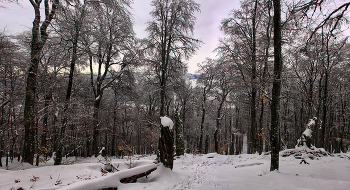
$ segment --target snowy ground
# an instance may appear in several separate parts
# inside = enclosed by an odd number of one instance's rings
[[[118,181],[125,172],[133,172],[129,169],[130,160],[122,159],[112,159],[114,166],[118,166],[119,172],[104,174],[101,171],[102,164],[95,158],[84,159],[79,157],[78,159],[70,158],[65,162],[70,165],[53,166],[52,160],[38,167],[34,167],[26,164],[16,163],[11,164],[8,171],[4,166],[0,170],[0,189],[16,189],[20,187],[24,189],[96,189],[111,185],[118,186],[118,190],[134,190],[147,189],[151,190],[194,189],[206,190],[217,189],[311,189],[350,189],[350,153],[345,154],[335,154],[334,156],[320,157],[314,160],[306,159],[309,164],[300,164],[301,159],[295,159],[294,156],[286,157],[280,157],[280,171],[269,172],[270,162],[270,156],[266,155],[249,154],[231,156],[214,154],[196,155],[187,154],[176,159],[174,163],[174,171],[159,165],[157,170],[152,173],[147,177],[141,178],[135,183],[122,184]],[[136,158],[132,162],[136,171],[145,168],[154,166],[155,156],[149,156]]]

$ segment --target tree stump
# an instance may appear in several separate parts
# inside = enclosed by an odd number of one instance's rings
[[[174,132],[170,131],[169,127],[161,127],[161,136],[159,140],[159,156],[160,160],[164,165],[164,166],[168,168],[173,169],[174,152],[173,141],[174,141],[173,137],[173,133]]]

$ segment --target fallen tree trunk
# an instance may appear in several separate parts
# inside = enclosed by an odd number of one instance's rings
[[[147,164],[149,165],[145,165],[130,169],[126,170],[124,170],[114,173],[109,173],[107,176],[94,179],[87,181],[82,181],[74,183],[70,185],[65,186],[59,190],[66,190],[64,189],[74,190],[78,190],[82,189],[87,190],[97,190],[95,189],[104,190],[116,190],[122,182],[123,183],[135,182],[138,178],[146,176],[157,169],[158,165],[154,164]]]
[[[138,174],[128,177],[124,178],[119,181],[122,183],[132,183],[137,181],[137,179],[145,176],[147,177],[149,174],[157,169],[157,166],[155,166],[155,167],[145,172]]]

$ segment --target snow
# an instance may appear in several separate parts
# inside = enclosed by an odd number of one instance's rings
[[[95,101],[98,101],[102,98],[100,94],[99,96],[95,98]]]
[[[111,162],[116,166],[118,166],[119,172],[109,173],[102,175],[101,168],[104,164],[98,162],[98,158],[70,158],[62,160],[65,163],[73,163],[69,165],[54,166],[52,162],[43,163],[38,167],[15,162],[10,165],[10,170],[6,170],[6,166],[0,169],[0,189],[16,189],[20,187],[27,189],[99,189],[107,187],[118,187],[118,190],[137,190],[141,189],[156,190],[191,189],[195,190],[226,189],[315,189],[319,190],[328,189],[350,189],[350,153],[335,154],[331,156],[318,157],[312,160],[305,156],[304,159],[310,164],[300,164],[301,159],[295,159],[294,156],[280,157],[280,171],[269,172],[270,164],[270,155],[247,154],[237,155],[221,155],[214,153],[200,155],[186,154],[184,156],[176,157],[173,170],[166,168],[161,164],[158,165],[158,169],[154,171],[147,177],[140,178],[136,183],[130,183],[122,184],[118,180],[128,175],[135,174],[155,167],[154,161],[156,156],[142,156],[135,157],[135,168],[128,169],[128,160],[113,158]],[[292,149],[289,151],[297,151],[302,148],[297,149]]]
[[[311,137],[312,135],[312,130],[310,128],[306,128],[304,132],[303,131],[303,135],[305,135],[307,137]]]
[[[307,125],[307,127],[310,127],[315,125],[315,120],[317,120],[317,118],[315,117],[312,119],[310,119]]]
[[[174,123],[173,125],[173,121],[169,118],[165,116],[164,117],[160,117],[161,121],[161,123],[164,127],[168,126],[170,130],[171,128],[172,130]]]
[[[60,190],[77,190],[81,189],[88,190],[93,190],[120,186],[122,184],[118,181],[121,180],[121,179],[142,173],[152,169],[153,168],[158,166],[154,164],[149,164],[147,165],[138,167],[125,170],[108,175],[105,177],[98,178],[87,181],[82,181],[75,183],[71,185],[60,188]]]

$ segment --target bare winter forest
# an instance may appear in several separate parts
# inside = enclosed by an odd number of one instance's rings
[[[151,18],[144,29],[149,37],[141,39],[137,38],[133,29],[132,0],[64,0],[29,0],[35,13],[30,30],[14,35],[7,34],[5,28],[0,34],[0,159],[0,166],[6,167],[16,160],[38,166],[55,154],[54,165],[61,165],[63,157],[75,157],[143,155],[147,154],[158,155],[158,160],[169,168],[173,168],[173,155],[217,153],[225,155],[250,154],[271,152],[271,171],[279,168],[279,151],[294,147],[304,132],[310,119],[314,118],[314,124],[309,126],[313,135],[308,135],[310,144],[332,153],[348,152],[350,143],[350,47],[348,31],[350,2],[343,1],[319,0],[282,1],[278,0],[242,0],[240,6],[227,13],[227,17],[217,24],[224,35],[212,49],[218,55],[198,64],[198,73],[188,73],[188,61],[205,42],[195,36],[196,13],[201,11],[201,5],[193,0],[152,0]],[[174,127],[161,126],[161,119],[165,115],[173,121]],[[22,3],[14,0],[0,0],[0,11],[10,3]]]

